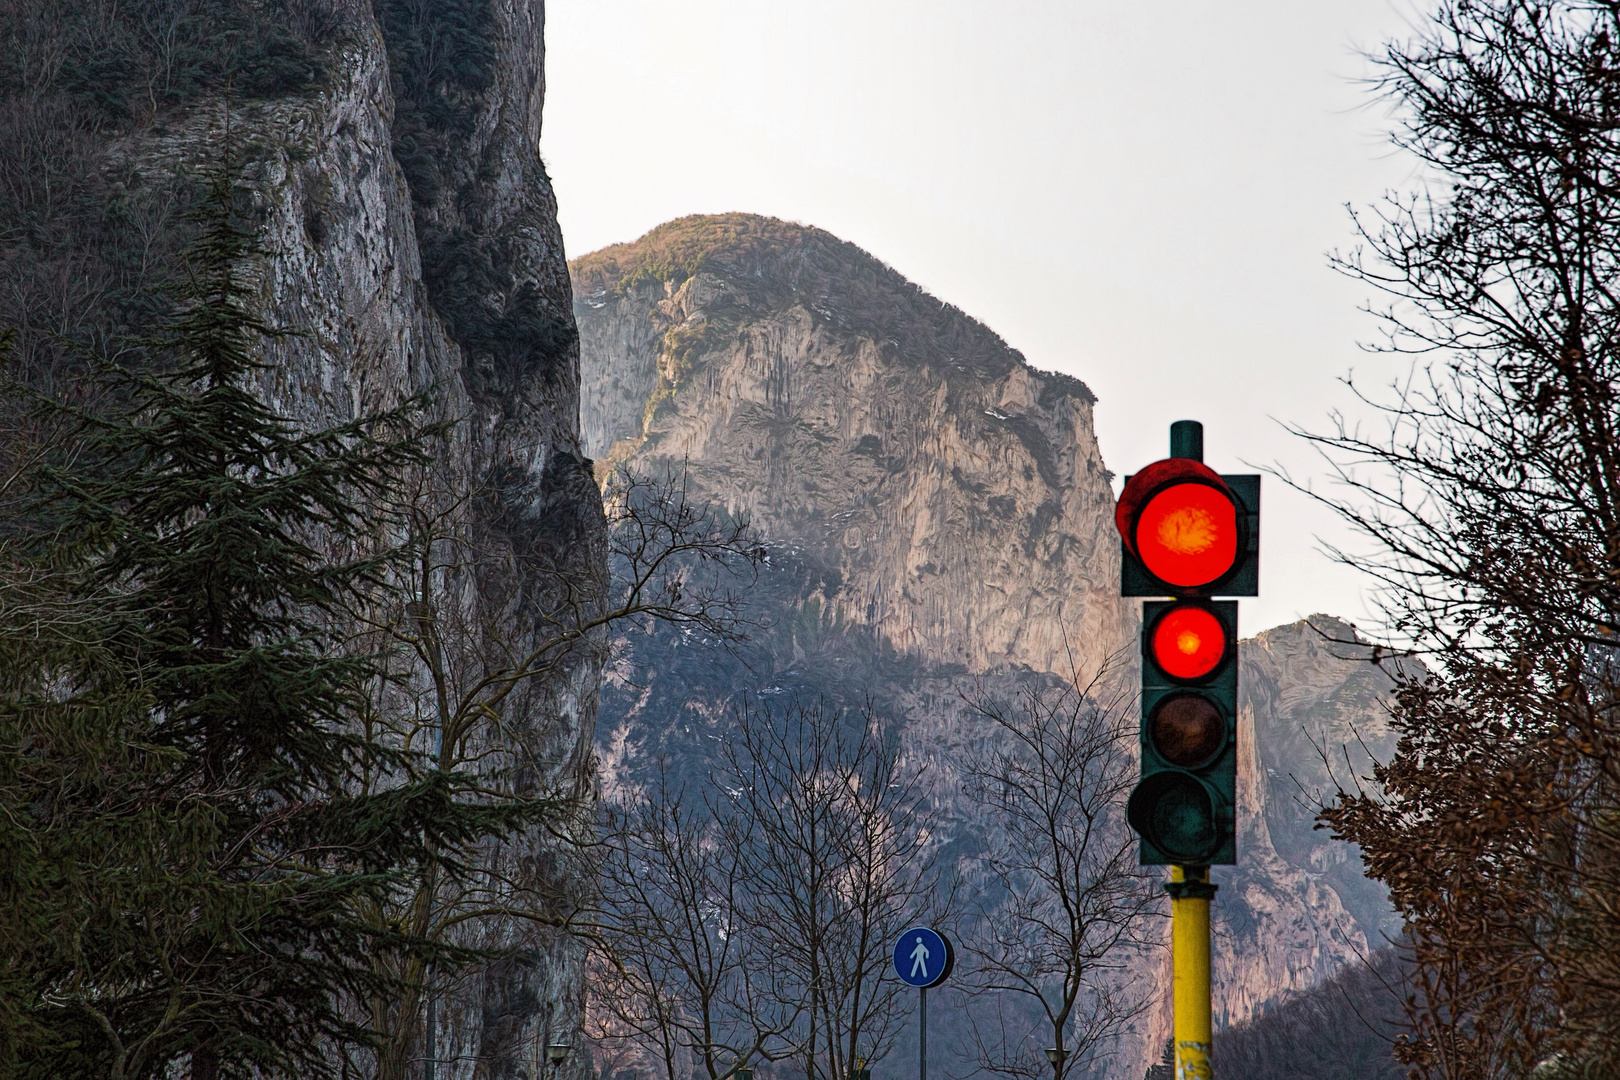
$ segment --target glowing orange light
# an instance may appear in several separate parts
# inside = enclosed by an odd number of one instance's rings
[[[1174,483],[1155,494],[1142,509],[1135,526],[1135,548],[1144,566],[1159,579],[1174,586],[1197,588],[1214,582],[1232,568],[1238,558],[1238,523],[1235,505],[1223,491],[1202,482]]]
[[[1152,631],[1151,650],[1154,660],[1162,670],[1173,678],[1191,680],[1199,679],[1209,674],[1219,666],[1227,651],[1227,635],[1219,619],[1208,609],[1191,605],[1172,608],[1159,618]]]

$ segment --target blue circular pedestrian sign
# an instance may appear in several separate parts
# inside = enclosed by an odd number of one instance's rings
[[[893,960],[896,973],[903,982],[916,988],[928,988],[941,982],[949,975],[954,963],[954,952],[951,945],[942,935],[927,927],[915,927],[903,932],[894,947]]]

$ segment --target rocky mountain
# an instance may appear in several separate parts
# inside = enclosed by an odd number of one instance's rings
[[[897,651],[978,670],[1008,664],[1059,671],[1072,651],[1085,666],[1095,666],[1132,633],[1133,613],[1107,586],[1117,580],[1118,551],[1108,531],[1113,499],[1092,428],[1093,394],[1077,379],[1037,371],[983,325],[934,299],[858,249],[823,232],[746,214],[670,222],[633,245],[607,248],[571,263],[582,342],[582,426],[588,455],[605,460],[687,462],[699,493],[751,518],[765,539],[802,547],[839,574],[819,596],[836,619],[868,628]]]
[[[1,6],[0,119],[0,269],[5,276],[0,324],[19,327],[13,375],[44,384],[70,370],[74,350],[101,348],[139,324],[140,306],[180,272],[173,259],[199,169],[229,167],[265,250],[250,268],[258,316],[286,333],[272,341],[263,378],[273,405],[314,425],[333,424],[427,391],[449,427],[420,503],[449,535],[474,541],[481,554],[476,573],[437,582],[440,608],[473,629],[464,644],[474,653],[520,644],[554,603],[558,576],[598,583],[604,572],[602,507],[583,455],[578,427],[578,349],[555,201],[538,152],[544,84],[543,0],[306,0],[100,5],[44,0]],[[464,983],[437,989],[430,1030],[416,1032],[410,1054],[416,1076],[524,1076],[534,1051],[577,1025],[582,988],[579,949],[564,935],[506,919],[480,941],[496,957]],[[588,791],[600,660],[584,649],[511,697],[503,723],[473,736],[492,758],[516,763],[535,788]],[[566,853],[536,835],[521,846],[527,873],[560,880],[575,872]]]
[[[868,254],[817,229],[734,213],[682,219],[570,263],[581,342],[582,433],[600,474],[612,465],[684,470],[690,490],[750,519],[770,554],[751,599],[764,627],[735,655],[668,634],[623,640],[605,685],[598,741],[605,785],[631,788],[658,757],[700,770],[727,729],[727,704],[741,694],[794,694],[873,704],[896,724],[905,746],[930,762],[947,855],[969,862],[996,824],[955,790],[960,755],[980,734],[970,700],[1093,673],[1111,661],[1122,678],[1134,677],[1140,604],[1120,598],[1112,490],[1091,423],[1096,399],[1081,381],[1036,369],[986,327],[926,293]],[[1319,616],[1242,642],[1240,865],[1215,869],[1218,1020],[1233,1024],[1345,967],[1395,927],[1380,891],[1361,878],[1354,851],[1313,829],[1313,800],[1391,747],[1379,701],[1391,683],[1345,623]],[[1138,1078],[1169,1032],[1168,992],[1112,1061],[1113,1076]],[[1168,955],[1158,976],[1168,990]]]

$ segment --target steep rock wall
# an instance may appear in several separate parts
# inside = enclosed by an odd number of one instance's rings
[[[1238,866],[1214,869],[1212,879],[1222,886],[1214,910],[1217,1023],[1242,1021],[1283,995],[1306,988],[1384,945],[1400,928],[1382,888],[1362,877],[1357,849],[1315,828],[1315,807],[1331,796],[1337,782],[1350,785],[1370,773],[1371,756],[1387,757],[1395,744],[1384,705],[1393,684],[1390,674],[1369,662],[1373,651],[1342,621],[1321,615],[1264,632],[1240,644]]]
[[[543,87],[543,0],[440,0],[425,4],[344,1],[333,5],[325,85],[307,94],[230,103],[227,124],[262,226],[265,255],[252,269],[266,322],[293,333],[271,343],[264,384],[276,406],[316,426],[387,407],[424,390],[452,428],[432,468],[431,494],[447,528],[473,539],[481,569],[442,602],[518,641],[534,630],[533,612],[555,607],[560,577],[599,586],[605,570],[603,513],[578,434],[578,349],[554,196],[538,155]],[[435,1031],[413,1051],[419,1076],[430,1044],[438,1078],[533,1075],[534,1048],[572,1038],[583,993],[580,950],[564,935],[538,931],[525,919],[485,925],[478,942],[501,957],[438,994]],[[601,658],[587,648],[513,695],[502,730],[477,737],[536,789],[588,792]],[[225,98],[211,95],[122,138],[108,152],[115,166],[148,177],[183,177],[219,162],[227,123]],[[566,851],[536,836],[522,855],[527,872],[563,880],[577,873]],[[437,35],[441,49],[462,49],[459,68],[424,54],[421,41]]]

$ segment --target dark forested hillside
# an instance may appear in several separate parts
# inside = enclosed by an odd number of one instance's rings
[[[1259,1016],[1216,1034],[1214,1063],[1218,1075],[1246,1080],[1403,1080],[1405,1067],[1395,1062],[1391,1049],[1404,1021],[1402,1002],[1405,992],[1401,963],[1394,950],[1385,948],[1312,988],[1274,1003]]]

